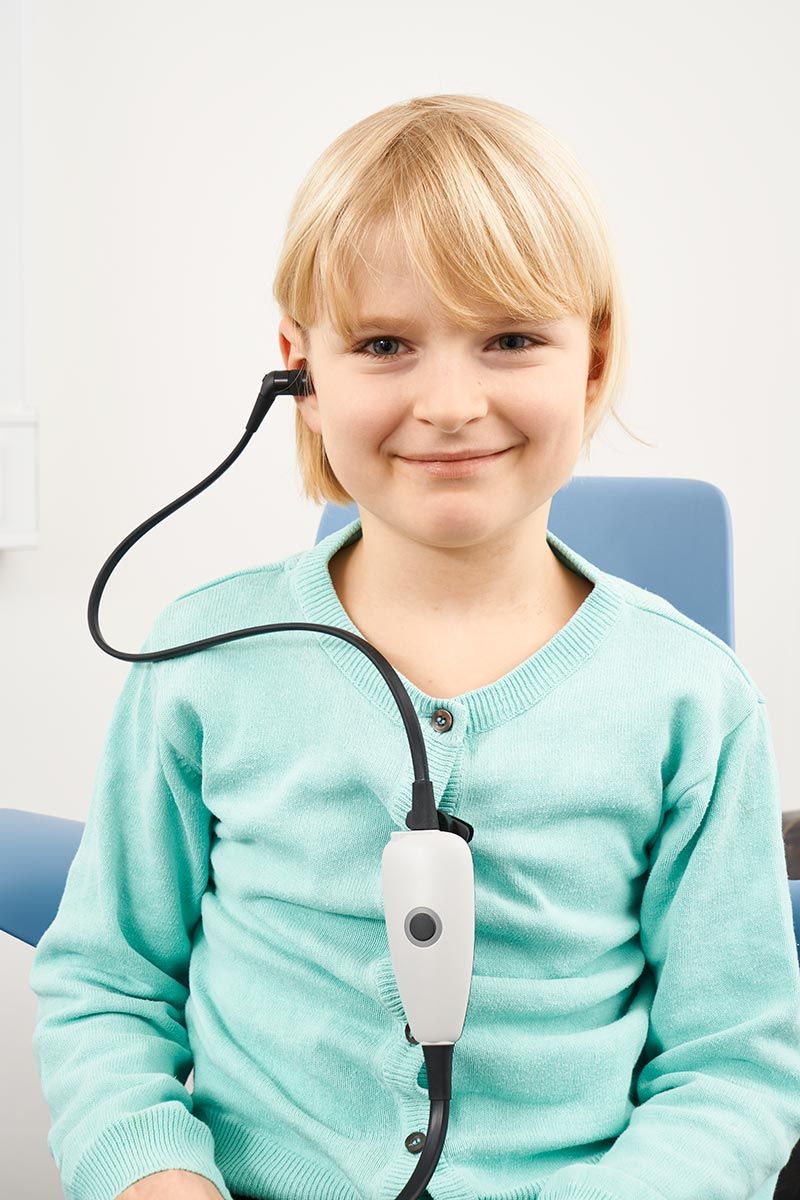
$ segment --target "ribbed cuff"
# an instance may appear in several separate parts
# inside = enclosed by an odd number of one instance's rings
[[[600,1162],[594,1163],[578,1162],[558,1169],[540,1192],[537,1200],[664,1200],[665,1193],[660,1190],[655,1190],[640,1179],[619,1171]]]
[[[538,1194],[538,1200],[663,1200],[668,1195],[680,1191],[681,1196],[695,1195],[699,1196],[722,1195],[719,1175],[713,1176],[713,1159],[710,1172],[703,1173],[699,1167],[691,1185],[673,1189],[673,1193],[667,1191],[668,1183],[656,1188],[631,1175],[603,1162],[595,1163],[575,1163],[557,1170]],[[780,1172],[767,1178],[756,1192],[750,1195],[750,1200],[773,1200]],[[740,1183],[744,1180],[744,1175],[735,1177]],[[613,1154],[613,1148],[607,1154]]]
[[[618,1196],[613,1195],[603,1188],[599,1189],[592,1184],[577,1182],[558,1184],[553,1188],[540,1193],[539,1200],[619,1200]]]
[[[224,1200],[232,1200],[231,1194],[215,1163],[213,1136],[210,1129],[190,1112],[180,1101],[174,1099],[128,1115],[109,1126],[84,1154],[71,1178],[62,1180],[66,1200],[113,1200],[131,1184],[155,1172],[176,1169],[191,1171],[208,1178],[219,1191]]]

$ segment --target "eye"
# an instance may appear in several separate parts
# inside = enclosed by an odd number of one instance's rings
[[[380,336],[369,340],[354,348],[352,352],[368,357],[372,357],[381,361],[387,361],[398,358],[398,353],[382,354],[372,354],[367,348],[377,343],[400,343],[399,339],[387,336]],[[534,345],[540,346],[546,344],[543,339],[533,337],[529,335],[514,333],[506,333],[498,336],[494,341],[500,341],[506,338],[517,339],[522,339]],[[508,348],[504,353],[524,353],[531,347],[526,345]]]
[[[503,334],[499,336],[498,341],[504,338],[522,339],[532,343],[534,345],[543,345],[545,341],[522,334],[512,333],[510,334]],[[519,353],[528,350],[529,346],[508,347],[508,353]]]
[[[387,343],[398,342],[398,339],[393,338],[386,336],[374,338],[354,348],[354,352],[365,356],[379,358],[383,360],[388,359],[393,359],[397,357],[397,353],[389,354],[386,355],[382,354],[374,355],[369,353],[367,348],[372,345],[379,342]]]

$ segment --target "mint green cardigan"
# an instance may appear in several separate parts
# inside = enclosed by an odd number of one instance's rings
[[[783,851],[778,777],[764,697],[732,649],[658,596],[597,568],[548,532],[548,543],[567,566],[594,581],[593,590],[557,635],[497,681],[456,697],[429,696],[401,675],[422,725],[437,805],[473,824],[476,923],[473,978],[464,1029],[454,1048],[451,1109],[444,1151],[427,1190],[441,1200],[764,1200],[800,1136],[800,976]],[[226,1200],[235,1192],[275,1200],[394,1200],[410,1176],[429,1110],[422,1047],[410,1041],[388,950],[380,877],[381,856],[393,830],[404,830],[414,772],[400,714],[379,672],[357,647],[337,637],[294,629],[241,639],[168,661],[131,664],[113,711],[81,842],[56,916],[38,944],[29,978],[38,1002],[33,1046],[52,1123],[48,1142],[68,1200],[111,1200],[134,1181],[159,1170],[181,1167],[208,1177]],[[332,586],[327,562],[362,530],[359,519],[282,561],[230,574],[177,597],[160,612],[142,649],[152,651],[241,627],[287,621],[329,624],[358,633]]]

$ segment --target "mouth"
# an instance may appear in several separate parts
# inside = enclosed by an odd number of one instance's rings
[[[513,446],[492,454],[469,458],[459,459],[446,459],[432,460],[410,459],[397,456],[403,462],[408,463],[411,468],[439,478],[452,478],[473,476],[506,456],[514,448]]]

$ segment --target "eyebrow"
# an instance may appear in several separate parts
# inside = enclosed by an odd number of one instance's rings
[[[396,314],[392,316],[372,315],[366,315],[358,318],[352,328],[354,334],[377,328],[382,329],[403,326],[412,329],[416,327],[417,317],[413,315]],[[525,324],[533,324],[541,326],[557,323],[551,320],[522,317],[515,318],[501,313],[495,316],[487,317],[484,323],[490,326]]]
[[[416,317],[399,314],[393,316],[367,315],[358,318],[353,325],[354,332],[376,327],[387,327],[393,325],[405,325],[410,327],[414,326]]]

